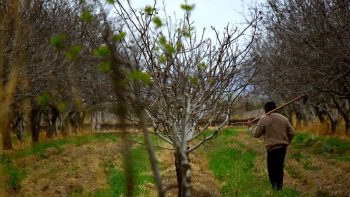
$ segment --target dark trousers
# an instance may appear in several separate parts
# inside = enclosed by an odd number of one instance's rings
[[[286,147],[281,147],[283,148],[279,148],[270,150],[267,151],[267,163],[269,178],[272,185],[272,188],[275,190],[281,190],[283,185],[283,171],[284,161],[286,153]]]

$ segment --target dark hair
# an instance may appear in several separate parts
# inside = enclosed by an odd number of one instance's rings
[[[276,107],[276,103],[273,101],[269,101],[265,103],[264,108],[266,114],[268,112],[275,109]]]

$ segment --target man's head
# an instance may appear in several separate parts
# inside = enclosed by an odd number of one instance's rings
[[[269,101],[265,103],[264,107],[265,113],[266,113],[275,109],[276,107],[276,103],[273,101]]]

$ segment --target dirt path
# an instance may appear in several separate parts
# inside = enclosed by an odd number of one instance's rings
[[[328,159],[321,155],[313,154],[307,151],[296,149],[291,144],[288,148],[285,166],[285,178],[284,182],[286,187],[296,188],[301,193],[309,196],[342,196],[350,197],[350,162],[335,160],[337,159]],[[258,153],[258,156],[255,165],[257,170],[255,172],[257,176],[267,176],[266,163],[266,153],[262,139],[256,139],[249,136],[245,130],[242,130],[235,138],[245,145],[247,149],[251,149]]]
[[[191,170],[192,194],[194,196],[206,197],[210,197],[214,196],[216,197],[220,197],[220,187],[216,180],[214,176],[209,169],[207,161],[202,153],[198,151],[196,151],[190,154]],[[159,160],[161,163],[162,168],[161,172],[164,186],[167,191],[167,196],[177,196],[177,186],[176,175],[175,162],[174,158],[173,151],[167,150],[162,150],[158,155]]]

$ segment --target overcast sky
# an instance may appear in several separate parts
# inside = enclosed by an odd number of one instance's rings
[[[205,27],[209,30],[211,25],[218,30],[222,30],[229,22],[232,25],[237,26],[241,29],[244,27],[246,22],[245,17],[249,17],[250,12],[249,8],[254,7],[258,4],[263,2],[266,0],[188,0],[188,4],[192,5],[193,3],[195,6],[191,18],[194,22],[197,31]],[[184,3],[184,0],[165,0],[166,8],[168,15],[172,16],[176,14],[177,18],[181,18],[184,12],[179,6]],[[153,0],[133,0],[132,3],[134,7],[142,8],[146,5],[152,5]],[[161,6],[161,1],[158,1],[158,6]]]

